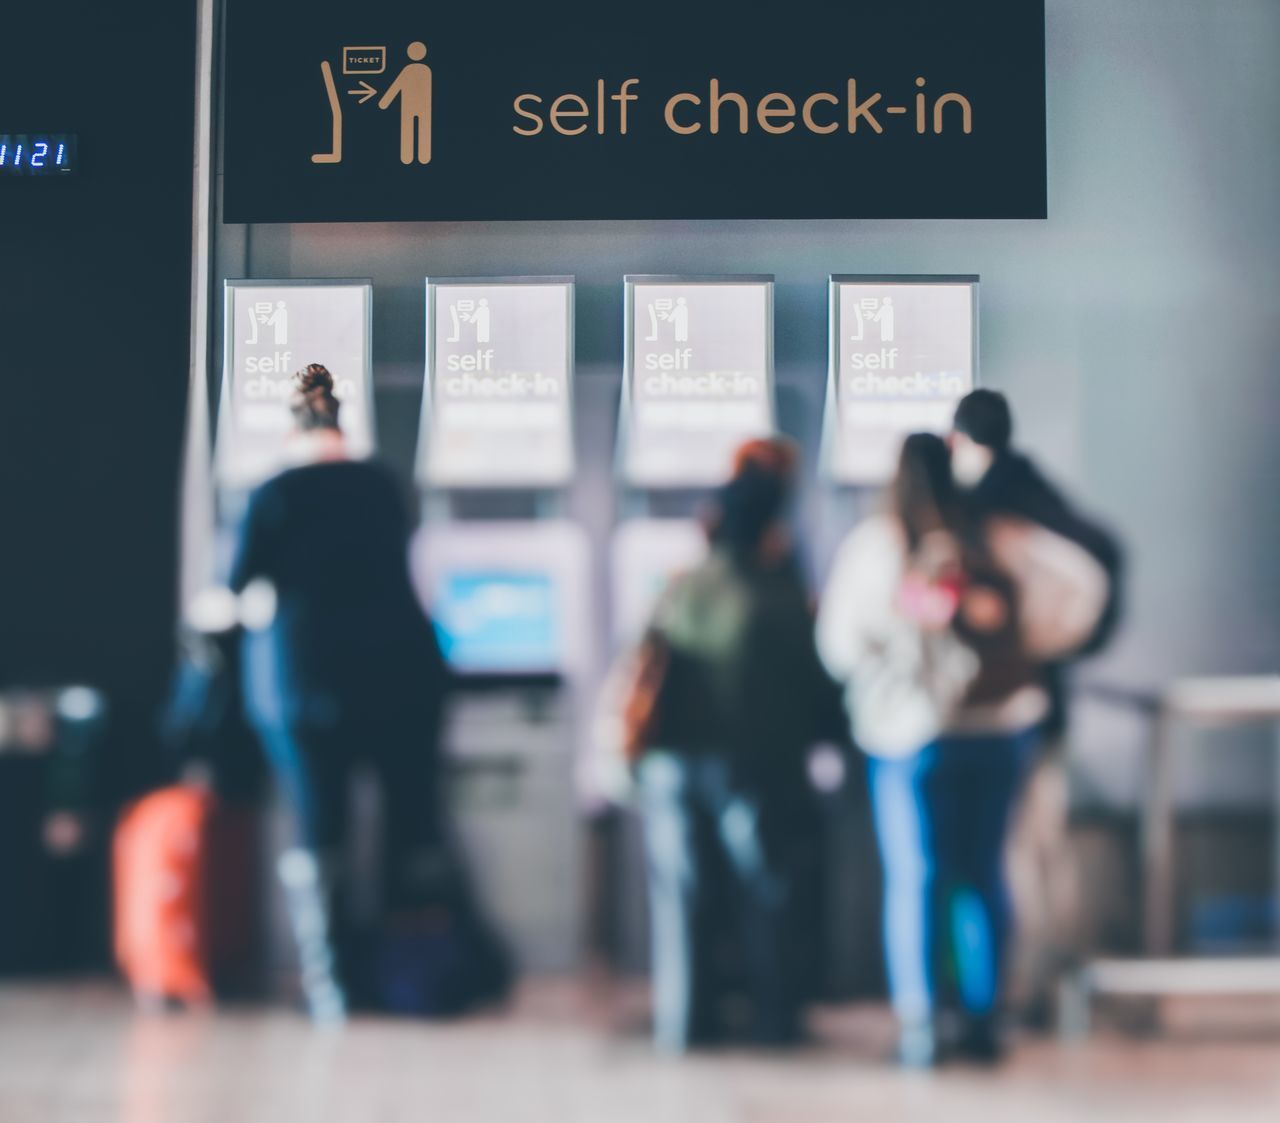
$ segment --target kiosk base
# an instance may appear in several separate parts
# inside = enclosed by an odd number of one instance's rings
[[[560,686],[508,686],[459,696],[453,701],[446,743],[450,750],[453,822],[483,905],[523,970],[541,974],[574,970],[581,962],[580,824],[573,796],[573,720],[566,693]]]

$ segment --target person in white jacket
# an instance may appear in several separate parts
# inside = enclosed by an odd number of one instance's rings
[[[907,437],[884,512],[853,529],[837,554],[818,614],[818,650],[829,671],[844,684],[854,741],[870,757],[870,791],[885,877],[884,926],[890,991],[900,1024],[899,1059],[910,1066],[934,1064],[939,1058],[939,1010],[951,1001],[959,1008],[955,1048],[972,1059],[995,1060],[999,1054],[996,1015],[1009,918],[1001,859],[1009,813],[1048,706],[1040,668],[1078,646],[1094,627],[1106,601],[1106,576],[1099,564],[1076,544],[1028,521],[1009,518],[974,519],[955,488],[946,444],[933,434]]]

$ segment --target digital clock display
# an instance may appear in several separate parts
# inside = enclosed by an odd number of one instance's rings
[[[52,176],[74,174],[77,169],[77,136],[72,133],[0,133],[0,177],[21,176]]]

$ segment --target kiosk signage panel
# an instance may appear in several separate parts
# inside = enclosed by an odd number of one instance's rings
[[[947,432],[957,403],[975,385],[977,350],[977,277],[834,277],[830,281],[832,335],[823,456],[833,479],[848,484],[881,484],[892,476],[902,438],[915,431]]]
[[[562,485],[572,473],[571,400],[573,283],[571,278],[530,278],[476,281],[427,281],[427,373],[420,444],[419,476],[427,483],[443,486],[537,487]]]
[[[340,423],[353,456],[366,456],[374,450],[370,327],[371,285],[368,281],[235,281],[226,281],[224,307],[224,367],[216,457],[218,477],[226,487],[251,487],[288,463],[288,442],[293,424],[288,406],[295,372],[310,363],[322,363],[334,376],[336,397],[341,401]]]
[[[774,426],[772,362],[772,276],[710,278],[630,277],[626,279],[626,364],[623,400],[624,474],[629,483],[645,487],[713,486],[723,481],[730,469],[733,452],[743,440],[771,432]]]

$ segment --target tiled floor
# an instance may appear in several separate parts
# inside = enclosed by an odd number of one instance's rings
[[[122,991],[98,985],[0,987],[0,1122],[5,1123],[464,1123],[813,1123],[923,1119],[959,1123],[1054,1123],[1059,1120],[1206,1121],[1280,1121],[1280,1037],[1211,1040],[1184,1035],[1160,1042],[1105,1036],[1074,1049],[1042,1041],[1021,1044],[998,1074],[956,1070],[929,1076],[903,1076],[880,1062],[892,1032],[884,1010],[860,1006],[820,1012],[814,1020],[821,1043],[790,1057],[735,1051],[678,1061],[656,1059],[634,1030],[642,1011],[631,994],[589,1000],[583,988],[549,985],[527,987],[512,1012],[445,1026],[389,1021],[358,1021],[341,1034],[318,1034],[287,1011],[257,1010],[166,1017],[136,1016]]]

